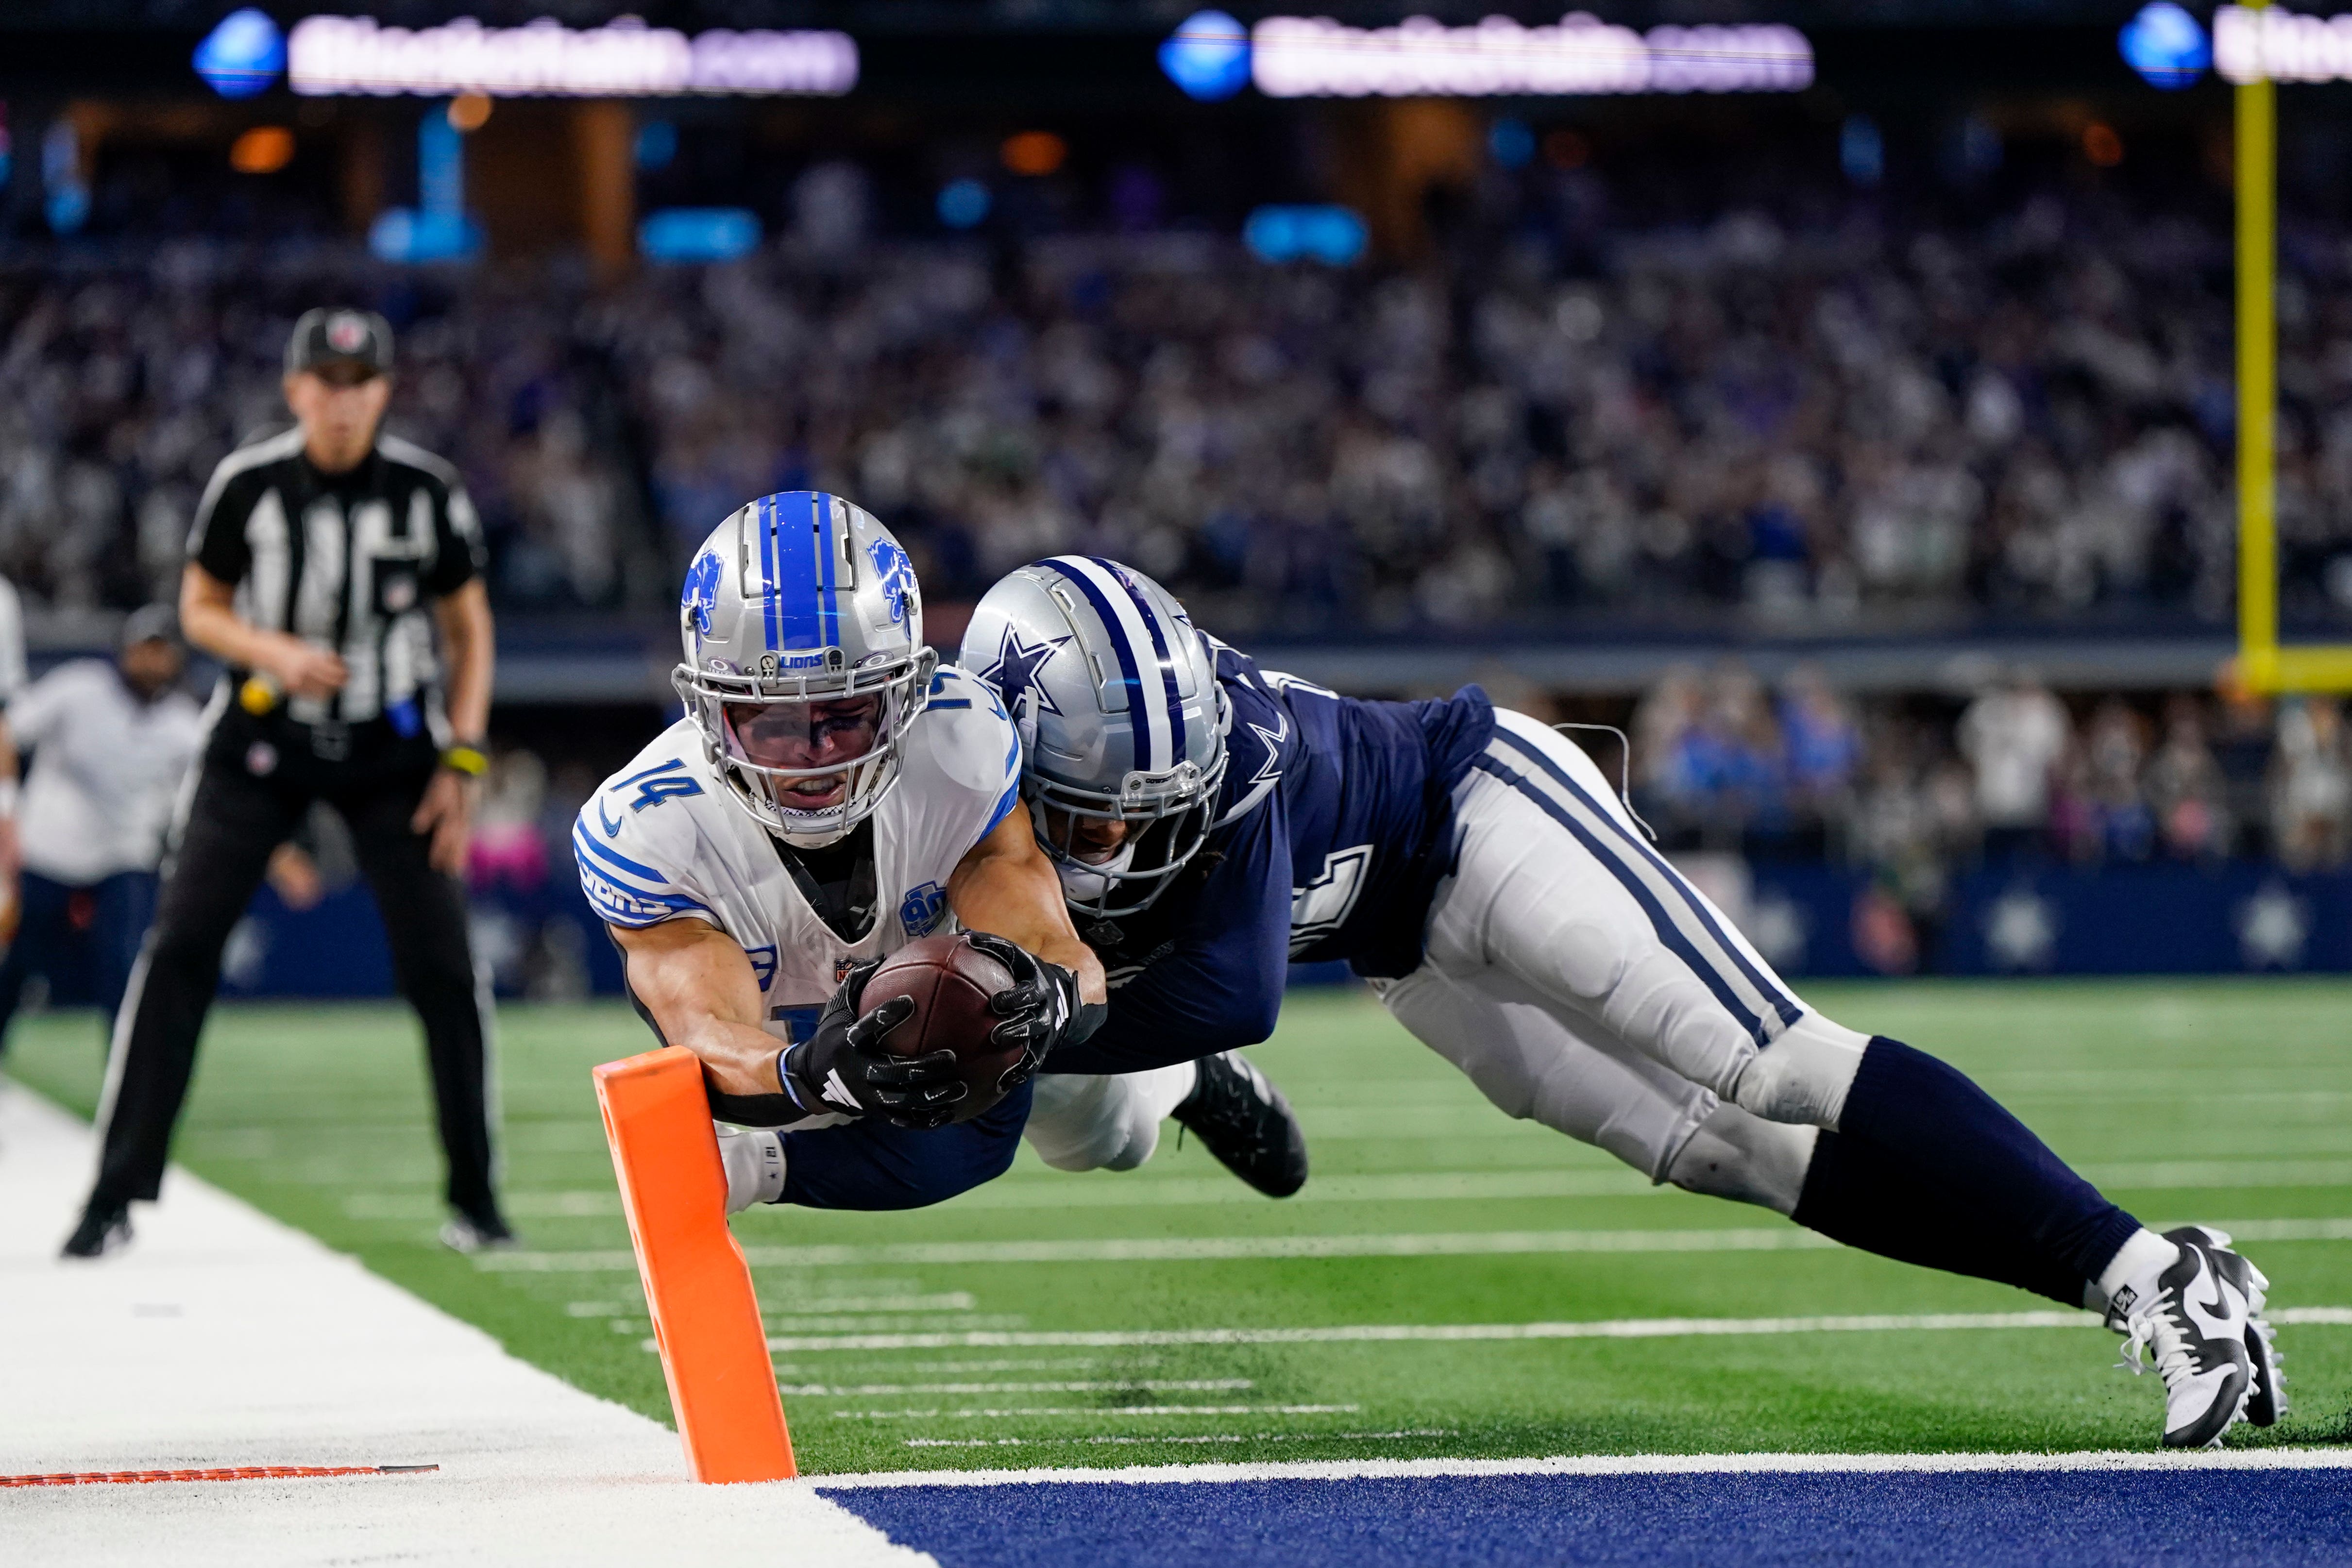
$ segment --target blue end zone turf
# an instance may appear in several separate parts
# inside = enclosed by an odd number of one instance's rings
[[[1100,1568],[1116,1563],[1175,1568],[1264,1563],[1299,1568],[1470,1568],[1546,1564],[1690,1564],[1694,1568],[1833,1562],[2133,1568],[2158,1562],[2287,1564],[2352,1559],[2352,1472],[2327,1470],[1454,1477],[1175,1483],[1072,1482],[832,1490],[826,1493],[901,1543],[933,1554],[945,1568]]]

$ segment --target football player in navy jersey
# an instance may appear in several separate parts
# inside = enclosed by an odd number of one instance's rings
[[[1801,1001],[1721,914],[1658,853],[1582,748],[1526,716],[1496,709],[1475,685],[1443,702],[1358,701],[1269,672],[1200,632],[1160,585],[1115,561],[1061,556],[1014,571],[981,600],[962,642],[961,664],[998,690],[1024,739],[1023,789],[1082,936],[1102,958],[1111,988],[1106,1022],[1044,1063],[1026,1134],[1055,1165],[1139,1164],[1181,1086],[1199,1116],[1258,1132],[1266,1166],[1279,1166],[1287,1107],[1248,1070],[1193,1070],[1191,1059],[1264,1040],[1274,1030],[1290,962],[1345,959],[1410,1031],[1464,1070],[1496,1105],[1611,1151],[1654,1180],[1767,1207],[1848,1245],[2086,1304],[2153,1355],[2166,1386],[2165,1445],[2210,1446],[2240,1416],[2267,1425],[2283,1411],[2261,1273],[2214,1230],[2189,1226],[2159,1237],[2107,1200],[1968,1078],[1924,1051],[1843,1027]]]

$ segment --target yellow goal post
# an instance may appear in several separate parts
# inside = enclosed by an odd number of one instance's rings
[[[2252,691],[2273,693],[2352,690],[2352,644],[2280,644],[2278,623],[2279,578],[2275,504],[2276,329],[2275,312],[2277,121],[2274,81],[2264,78],[2235,86],[2235,214],[2238,438],[2239,649],[2234,675]],[[2266,0],[2240,0],[2252,9]]]

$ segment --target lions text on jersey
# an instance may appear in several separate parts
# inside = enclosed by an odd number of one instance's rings
[[[917,938],[955,926],[945,892],[958,863],[1010,812],[1018,797],[1019,742],[1012,723],[992,688],[949,666],[933,675],[925,705],[906,735],[902,773],[872,815],[877,903],[868,928],[854,942],[839,936],[808,902],[780,859],[779,845],[718,779],[696,725],[680,718],[606,782],[582,810],[574,824],[573,845],[584,893],[603,920],[634,929],[677,918],[703,919],[742,946],[763,992],[767,1030],[786,1042],[807,1033],[850,966],[889,954]]]

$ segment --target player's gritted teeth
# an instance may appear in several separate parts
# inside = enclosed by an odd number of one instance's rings
[[[730,704],[727,709],[728,726],[737,754],[756,766],[784,770],[844,768],[876,749],[881,714],[880,698],[868,695],[818,703]],[[780,799],[796,808],[817,810],[838,803],[846,789],[845,775],[838,771],[778,781]]]

